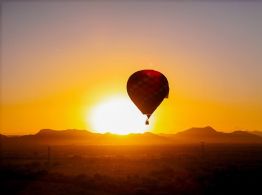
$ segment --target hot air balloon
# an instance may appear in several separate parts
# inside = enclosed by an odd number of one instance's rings
[[[141,70],[132,74],[129,78],[127,82],[127,92],[130,98],[138,108],[141,112],[147,116],[146,125],[150,124],[149,123],[149,119],[152,114],[161,103],[163,99],[168,97],[169,91],[169,87],[167,78],[161,73],[157,71],[153,70]]]

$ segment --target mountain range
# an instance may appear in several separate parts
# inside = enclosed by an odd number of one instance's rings
[[[83,130],[77,130],[73,129],[67,130],[62,130],[42,129],[37,133],[32,135],[14,136],[10,136],[0,135],[1,140],[5,144],[32,144],[67,145],[135,145],[160,145],[167,144],[165,145],[180,144],[188,144],[204,142],[207,143],[213,143],[252,144],[262,144],[262,131],[235,131],[231,133],[226,133],[218,131],[209,126],[201,128],[191,128],[187,130],[174,134],[155,134],[147,132],[142,134],[117,135],[109,133],[102,134],[98,133],[94,133],[89,131]]]

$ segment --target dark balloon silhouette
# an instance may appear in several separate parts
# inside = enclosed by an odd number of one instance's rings
[[[141,70],[132,74],[129,78],[127,82],[127,91],[129,96],[134,103],[143,114],[147,115],[147,119],[146,123],[148,126],[149,122],[148,120],[152,114],[161,103],[163,99],[168,97],[169,91],[169,87],[167,78],[161,73],[157,71],[153,70]]]

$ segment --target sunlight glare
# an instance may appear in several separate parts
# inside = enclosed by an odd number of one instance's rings
[[[146,116],[141,113],[138,109],[128,97],[118,96],[113,96],[101,102],[93,107],[88,115],[87,119],[91,126],[93,130],[99,133],[103,133],[110,132],[110,133],[123,135],[133,133],[142,133],[146,131],[152,127],[154,121],[152,116],[150,119],[150,124],[145,126]]]

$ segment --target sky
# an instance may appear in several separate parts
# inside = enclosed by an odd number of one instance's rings
[[[238,1],[224,2],[209,2],[205,1],[193,2],[165,1],[110,1],[62,1],[48,2],[40,1],[2,2],[1,9],[1,134],[26,134],[35,133],[41,128],[62,129],[92,129],[87,119],[88,112],[106,98],[117,94],[124,97],[128,97],[126,91],[126,81],[133,72],[143,69],[154,69],[163,73],[168,79],[170,87],[169,98],[164,100],[154,114],[154,123],[150,130],[157,133],[174,133],[191,127],[210,126],[222,131],[245,130],[262,130],[262,25],[262,2],[256,1],[248,2]]]

